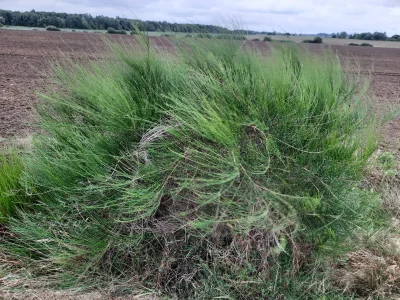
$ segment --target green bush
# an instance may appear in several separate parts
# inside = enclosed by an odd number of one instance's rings
[[[355,43],[350,43],[347,45],[352,46],[361,46],[359,44]]]
[[[320,37],[318,36],[316,37],[312,40],[305,40],[301,43],[310,43],[321,44],[323,43],[323,39]]]
[[[254,39],[251,40],[253,41],[260,41],[260,39],[256,38]]]
[[[126,34],[126,31],[124,30],[117,30],[112,27],[110,27],[107,29],[107,33],[110,34]]]
[[[264,41],[266,41],[271,42],[272,40],[273,39],[267,36],[265,36],[263,40]]]
[[[54,26],[47,26],[46,29],[48,31],[60,31],[62,30]]]
[[[21,188],[20,181],[23,171],[23,166],[22,162],[19,157],[15,152],[6,153],[2,152],[4,153],[0,153],[0,223],[4,223],[7,219],[15,213],[17,206],[22,204],[24,196],[22,194]]]
[[[331,53],[314,56],[295,47],[277,47],[266,57],[249,49],[241,51],[243,43],[235,40],[185,40],[172,51],[161,54],[144,37],[142,43],[132,45],[127,49],[111,44],[115,57],[82,65],[71,62],[54,65],[54,75],[60,87],[51,89],[43,96],[38,110],[41,133],[35,137],[32,153],[25,158],[25,189],[35,197],[27,212],[23,211],[9,221],[8,227],[14,238],[0,237],[0,250],[7,255],[14,256],[36,276],[51,276],[61,287],[98,286],[108,283],[139,286],[184,298],[194,299],[220,297],[236,299],[262,299],[282,297],[297,298],[316,291],[314,260],[331,251],[336,251],[341,240],[351,238],[355,229],[370,228],[379,203],[366,192],[361,193],[357,188],[370,155],[376,148],[376,126],[366,104],[362,82],[343,72],[339,60]]]

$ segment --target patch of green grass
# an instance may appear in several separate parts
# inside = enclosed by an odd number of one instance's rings
[[[35,276],[51,275],[58,286],[102,286],[107,282],[120,283],[135,277],[135,284],[181,298],[209,299],[215,297],[247,299],[328,295],[317,283],[326,281],[316,270],[315,262],[330,254],[344,251],[343,242],[360,230],[373,230],[379,219],[378,212],[380,201],[374,195],[357,188],[369,159],[377,145],[377,124],[371,114],[364,82],[343,72],[338,58],[329,52],[316,56],[290,45],[275,48],[268,57],[248,49],[242,50],[243,42],[232,39],[177,39],[173,53],[160,53],[146,36],[139,34],[137,43],[123,47],[109,43],[114,55],[113,59],[90,62],[84,66],[70,61],[54,66],[54,77],[60,88],[48,91],[42,98],[39,110],[41,134],[35,137],[32,153],[26,156],[24,179],[34,198],[29,210],[10,220],[8,226],[15,238],[1,240],[0,250],[26,263]]]
[[[21,176],[23,172],[23,166],[22,162],[17,153],[10,151],[12,152],[7,153],[3,152],[0,153],[0,224],[5,222],[8,218],[14,214],[18,205],[23,203],[22,199],[23,199],[20,182]]]

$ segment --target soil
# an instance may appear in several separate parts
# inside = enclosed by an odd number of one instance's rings
[[[29,136],[34,129],[33,125],[35,118],[34,107],[38,100],[38,93],[42,92],[49,83],[50,62],[67,56],[79,59],[90,59],[104,55],[105,51],[104,41],[101,34],[91,33],[53,32],[26,30],[27,31],[0,30],[0,141],[9,139],[22,138]],[[331,45],[330,48],[344,57],[358,63],[363,74],[371,76],[371,93],[373,97],[376,109],[380,113],[384,112],[392,105],[400,105],[400,49],[391,48],[352,47]],[[400,154],[400,117],[397,117],[382,128],[383,137],[382,146]],[[160,46],[168,48],[169,42],[166,37],[151,37],[153,41]],[[128,43],[135,40],[132,36],[123,36],[119,35],[111,37],[124,43]],[[252,43],[264,51],[268,43],[262,42],[247,42]],[[329,46],[310,45],[314,50]]]

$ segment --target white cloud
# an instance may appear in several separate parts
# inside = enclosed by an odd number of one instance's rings
[[[38,10],[77,13],[89,13],[93,15],[103,15],[133,18],[137,17],[145,20],[172,21],[180,23],[184,22],[210,24],[221,24],[223,18],[240,18],[248,29],[269,31],[273,30],[290,32],[307,33],[348,31],[349,32],[385,31],[390,35],[400,32],[400,0],[337,0],[333,1],[305,0],[282,0],[278,1],[272,0],[265,1],[257,0],[251,0],[236,2],[225,0],[125,0],[37,0],[33,2],[29,0],[0,0],[0,8],[5,9],[25,11],[33,9]]]

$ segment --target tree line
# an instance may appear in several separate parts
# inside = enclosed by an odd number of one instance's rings
[[[183,24],[171,23],[164,21],[143,21],[135,19],[122,18],[118,17],[114,18],[100,15],[94,17],[89,14],[74,14],[50,12],[38,12],[34,10],[24,12],[4,10],[0,10],[0,24],[12,26],[41,27],[53,26],[59,28],[82,29],[88,29],[106,30],[111,27],[117,30],[135,30],[135,27],[142,31],[177,32],[184,32],[189,33],[193,32],[204,33],[230,33],[228,29],[220,26],[195,24]]]
[[[387,41],[400,41],[400,35],[397,34],[390,37],[387,36],[386,32],[372,32],[374,33],[368,32],[360,33],[348,34],[347,32],[343,31],[344,32],[336,33],[332,34],[332,38],[350,39],[365,40]]]

